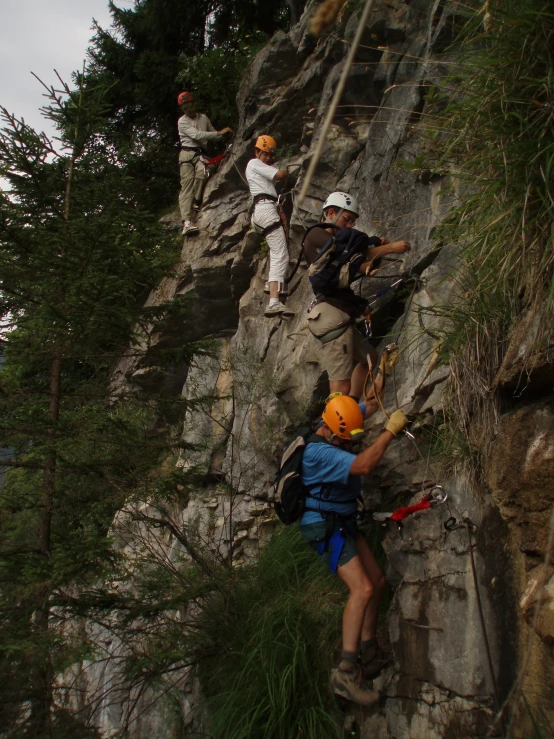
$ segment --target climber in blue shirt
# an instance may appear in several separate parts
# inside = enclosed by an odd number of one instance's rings
[[[302,458],[302,482],[308,489],[304,512],[300,520],[300,529],[305,540],[346,584],[350,592],[343,616],[343,649],[340,663],[332,678],[333,689],[336,694],[363,705],[375,703],[379,697],[377,692],[370,689],[363,681],[374,678],[380,671],[385,661],[375,639],[379,605],[385,585],[384,576],[364,537],[357,529],[356,514],[362,487],[361,476],[369,474],[380,461],[389,444],[408,422],[405,414],[399,409],[392,414],[384,430],[375,442],[358,454],[353,453],[352,446],[364,436],[363,425],[366,409],[364,404],[358,405],[352,397],[336,394],[328,400],[322,416],[322,424],[315,433],[326,443],[308,443]]]

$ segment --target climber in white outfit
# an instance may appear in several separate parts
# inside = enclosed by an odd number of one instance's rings
[[[269,251],[269,274],[268,278],[270,301],[263,315],[270,317],[278,315],[285,316],[295,316],[294,311],[290,310],[278,298],[287,294],[285,281],[289,260],[286,235],[283,227],[277,202],[278,198],[274,183],[287,178],[287,170],[274,167],[272,163],[276,150],[276,141],[266,134],[257,138],[255,146],[255,157],[248,162],[245,173],[254,203],[253,224],[267,240]]]

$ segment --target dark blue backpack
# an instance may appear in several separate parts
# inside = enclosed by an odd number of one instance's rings
[[[380,243],[380,239],[370,237],[365,233],[352,228],[340,228],[332,224],[321,223],[307,229],[302,244],[303,246],[307,235],[314,228],[334,228],[335,232],[319,251],[314,261],[310,264],[308,272],[310,282],[315,294],[329,295],[339,289],[348,288],[350,284],[360,277],[359,267],[367,258],[367,251],[369,247]]]

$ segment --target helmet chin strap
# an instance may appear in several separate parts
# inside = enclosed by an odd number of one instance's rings
[[[337,213],[331,221],[328,221],[326,216],[324,214],[324,218],[329,222],[335,224],[338,219],[342,214],[344,211],[344,207],[340,209],[339,208]],[[336,207],[337,206],[329,206],[330,209],[332,207],[335,211]]]

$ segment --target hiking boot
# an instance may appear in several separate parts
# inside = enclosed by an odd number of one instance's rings
[[[332,687],[335,694],[360,705],[373,705],[379,701],[379,694],[362,681],[360,668],[343,659],[332,675]]]
[[[290,317],[295,316],[295,312],[288,308],[280,302],[271,306],[269,304],[264,313],[265,317],[271,317],[280,315],[284,317]]]
[[[279,295],[284,297],[288,296],[289,292],[286,283],[280,281],[279,286]],[[270,295],[269,281],[266,281],[264,285],[264,293]]]
[[[199,228],[194,225],[189,221],[183,221],[182,235],[191,235],[199,232]]]
[[[391,660],[386,657],[382,649],[376,644],[370,646],[360,653],[360,658],[362,673],[364,680],[370,680],[378,676],[386,665],[390,664]]]

